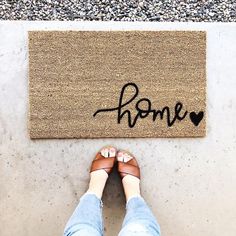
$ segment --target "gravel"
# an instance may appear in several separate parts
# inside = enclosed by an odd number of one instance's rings
[[[86,20],[92,21],[97,20],[107,21],[111,20],[118,21],[150,21],[171,22],[175,21],[182,22],[236,22],[236,0],[160,0],[162,1],[151,0],[70,0],[0,0],[0,20],[59,20],[64,21],[71,20],[75,21]]]

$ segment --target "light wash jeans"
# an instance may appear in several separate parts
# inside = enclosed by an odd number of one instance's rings
[[[102,205],[103,206],[102,202],[95,194],[87,193],[82,196],[78,205],[74,212],[70,218],[65,228],[64,236],[102,236],[103,234]],[[128,200],[126,207],[126,215],[123,223],[122,228],[118,236],[160,236],[160,228],[154,216],[149,208],[143,198],[139,196],[135,196]]]

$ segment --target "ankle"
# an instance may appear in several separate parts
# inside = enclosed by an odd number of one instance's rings
[[[94,179],[99,180],[97,181],[102,180],[100,181],[104,180],[107,180],[108,176],[107,172],[105,170],[101,169],[100,170],[92,171],[90,174],[90,181]]]
[[[108,174],[103,170],[98,170],[90,173],[90,180],[89,187],[87,191],[87,193],[94,193],[97,197],[101,199],[103,192],[108,176]]]
[[[135,196],[140,196],[140,179],[131,175],[126,175],[122,180],[123,185],[126,198],[126,202],[127,201],[131,198]]]

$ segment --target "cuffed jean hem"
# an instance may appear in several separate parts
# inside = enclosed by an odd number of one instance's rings
[[[139,195],[131,197],[127,202],[126,205],[126,215],[122,226],[122,230],[120,231],[119,236],[160,236],[160,227],[151,211],[143,198]]]
[[[102,210],[103,204],[102,200],[98,198],[95,194],[91,193],[85,193],[80,199],[80,201],[78,205],[69,220],[65,228],[64,235],[65,236],[89,236],[87,235],[94,236],[101,236],[103,235],[103,231]]]

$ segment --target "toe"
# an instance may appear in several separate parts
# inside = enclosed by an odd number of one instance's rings
[[[131,160],[132,158],[133,157],[127,154],[126,156],[125,154],[124,161],[125,162],[127,162]]]
[[[116,148],[112,146],[106,146],[102,148],[100,152],[101,152],[101,155],[107,158],[108,157],[114,157],[116,156],[116,152],[117,152]]]
[[[114,147],[110,147],[109,150],[109,157],[115,157],[116,155],[116,149]]]
[[[122,151],[119,151],[117,154],[117,160],[123,162],[123,158],[124,160],[123,155]]]
[[[128,153],[123,151],[119,151],[117,155],[117,160],[122,162],[126,162],[130,161],[133,157],[129,154]]]
[[[107,157],[108,157],[108,148],[102,148],[101,153],[102,156]]]

